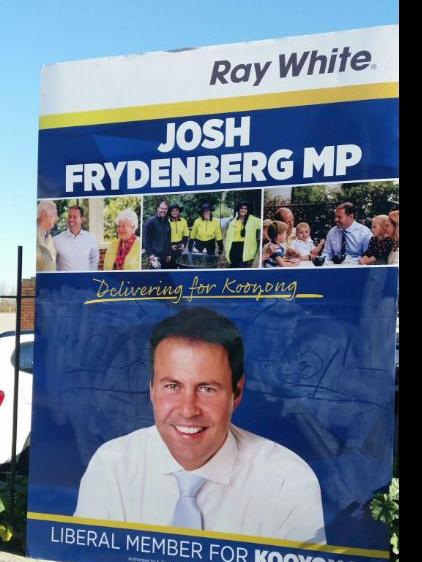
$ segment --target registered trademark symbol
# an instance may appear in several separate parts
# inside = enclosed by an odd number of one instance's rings
[[[372,64],[370,68],[372,69],[376,69],[377,68],[377,64]]]

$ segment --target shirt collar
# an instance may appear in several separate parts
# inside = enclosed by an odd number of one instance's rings
[[[211,459],[205,464],[192,472],[208,480],[223,484],[228,484],[231,479],[231,474],[234,466],[238,450],[236,440],[230,430],[223,445]],[[154,430],[157,436],[159,459],[158,470],[164,474],[169,474],[180,470],[184,470],[182,466],[174,459],[160,435],[155,425]]]
[[[66,231],[68,237],[76,238],[77,237],[82,237],[84,232],[84,231],[82,228],[80,231],[77,235],[75,235],[71,232],[69,228]]]
[[[357,222],[355,221],[353,221],[349,227],[345,229],[340,229],[338,226],[338,228],[341,232],[343,231],[347,233],[353,232],[356,228]]]

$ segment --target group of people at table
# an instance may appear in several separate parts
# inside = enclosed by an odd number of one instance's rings
[[[335,226],[328,231],[326,238],[315,244],[311,236],[311,226],[305,222],[300,222],[295,228],[293,212],[285,207],[278,207],[276,212],[275,219],[265,219],[263,225],[263,245],[262,265],[267,268],[299,265],[303,261],[312,261],[317,265],[322,265],[326,259],[328,262],[341,263],[347,259],[357,264],[366,265],[399,264],[399,210],[392,211],[387,215],[377,215],[371,219],[371,229],[355,220],[356,212],[353,203],[345,202],[337,206],[335,210]]]
[[[299,265],[303,261],[311,261],[320,266],[325,260],[340,263],[347,257],[361,265],[384,264],[398,264],[399,250],[399,210],[392,211],[387,215],[379,215],[372,218],[371,230],[355,220],[356,212],[352,203],[346,202],[338,205],[335,211],[335,225],[318,244],[314,244],[309,223],[301,222],[294,227],[295,220],[292,211],[286,207],[278,207],[274,219],[262,220],[250,212],[250,204],[244,200],[236,206],[234,217],[228,224],[223,243],[223,233],[219,219],[213,217],[213,208],[208,202],[201,205],[199,215],[190,229],[185,218],[181,216],[183,209],[178,203],[170,205],[163,199],[157,206],[155,215],[145,222],[143,234],[143,244],[150,268],[174,269],[179,267],[178,261],[184,252],[224,256],[226,267],[239,268],[250,268],[259,254],[259,244],[263,225],[262,266],[267,268]],[[80,271],[99,270],[99,252],[98,243],[94,235],[82,228],[85,221],[84,210],[77,204],[68,209],[67,229],[53,237],[51,232],[58,219],[56,204],[46,199],[38,204],[37,215],[37,271]],[[118,214],[115,221],[117,237],[109,243],[104,258],[102,270],[140,270],[141,247],[140,240],[136,233],[138,226],[138,216],[133,209],[125,209]]]

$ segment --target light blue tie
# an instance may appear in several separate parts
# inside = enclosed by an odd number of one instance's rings
[[[171,526],[198,529],[203,529],[202,515],[196,502],[196,497],[202,487],[205,483],[206,479],[196,474],[184,471],[179,471],[174,473],[179,489],[179,497],[175,507]]]

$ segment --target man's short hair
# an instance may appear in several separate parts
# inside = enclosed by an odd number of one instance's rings
[[[75,209],[79,211],[81,219],[82,218],[83,218],[85,213],[84,209],[81,206],[77,205],[73,205],[68,208],[68,213],[71,209]]]
[[[290,223],[288,222],[294,221],[294,216],[292,210],[284,206],[280,206],[282,207],[277,207],[276,214],[277,219],[275,220],[280,220],[283,222]]]
[[[352,214],[355,216],[356,215],[356,211],[354,206],[353,203],[349,202],[345,202],[340,204],[336,207],[336,210],[340,210],[342,209],[344,210],[346,215],[349,216]]]
[[[244,351],[242,338],[239,330],[231,320],[213,310],[203,307],[196,307],[185,309],[176,314],[165,319],[155,326],[150,339],[150,354],[152,369],[151,384],[153,380],[153,368],[155,351],[160,342],[167,338],[179,338],[195,342],[203,342],[222,346],[227,353],[232,376],[232,387],[235,395],[238,391],[237,385],[243,375],[244,367]]]

